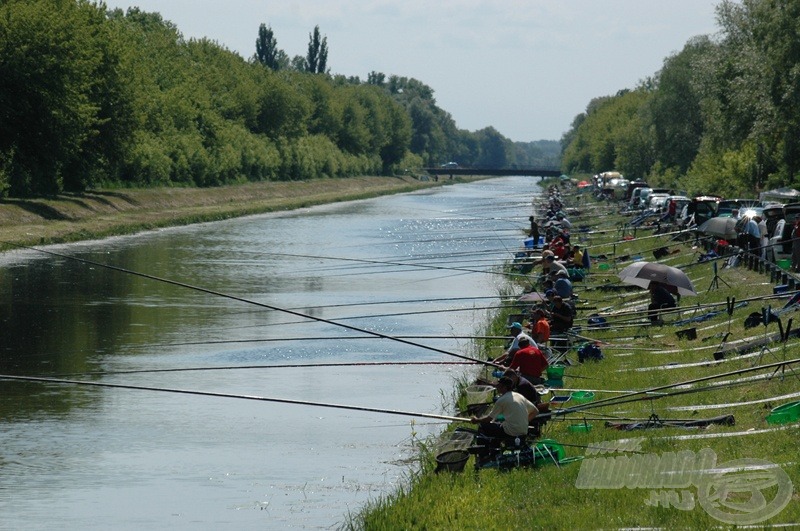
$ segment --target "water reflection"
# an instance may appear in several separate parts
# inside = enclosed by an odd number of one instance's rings
[[[436,361],[453,359],[436,351],[378,338],[364,339],[362,333],[253,304],[285,309],[389,335],[468,335],[483,323],[484,310],[423,313],[486,303],[430,301],[461,296],[496,295],[499,277],[481,272],[503,259],[519,242],[528,212],[516,197],[533,192],[530,178],[510,178],[398,196],[156,232],[141,236],[59,248],[57,252],[185,284],[181,286],[57,257],[19,253],[0,271],[1,373],[20,375],[54,375],[106,371],[289,364]],[[406,473],[399,463],[413,455],[413,440],[440,429],[436,423],[419,422],[413,429],[407,418],[323,408],[143,391],[0,381],[0,513],[9,528],[27,527],[33,522],[48,527],[137,529],[187,527],[257,529],[289,526],[329,527],[370,498],[390,490]],[[349,366],[121,374],[86,377],[106,383],[307,400],[442,414],[449,403],[441,395],[465,369],[457,366]],[[454,338],[415,341],[465,355],[468,342]]]

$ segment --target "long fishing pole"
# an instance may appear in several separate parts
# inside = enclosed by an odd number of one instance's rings
[[[494,305],[490,306],[440,309],[432,310],[423,310],[407,312],[400,312],[381,314],[360,315],[352,316],[337,317],[335,322],[340,322],[346,320],[353,320],[377,318],[398,317],[414,315],[439,314],[443,313],[458,312],[481,310],[505,309],[518,307],[516,305]],[[246,325],[232,329],[252,328],[256,327],[277,326],[299,324],[305,321],[283,321],[279,322],[254,325]],[[391,336],[395,338],[400,336]]]
[[[328,324],[335,326],[416,347],[486,365],[496,367],[497,365],[488,361],[480,360],[408,340],[396,338],[389,335],[299,312],[213,290],[173,280],[94,261],[38,248],[0,241],[14,247],[23,248],[66,259],[128,274],[155,281],[249,304]]]
[[[181,372],[219,371],[226,370],[261,369],[310,368],[349,367],[407,366],[430,365],[474,365],[471,361],[407,361],[405,362],[334,362],[324,363],[302,364],[258,365],[246,365],[207,367],[192,367],[149,369],[138,369],[103,371],[95,371],[72,373],[63,373],[52,376],[61,378],[69,376],[99,376],[129,374],[170,373]]]
[[[418,264],[411,264],[393,261],[382,261],[363,259],[350,258],[326,256],[309,255],[286,253],[267,253],[273,256],[285,256],[289,257],[338,261],[355,262],[371,264],[391,265],[425,269],[455,271],[459,271],[471,273],[492,274],[498,274],[505,277],[512,276],[526,276],[524,275],[517,275],[513,273],[506,273],[499,271],[494,271],[480,270],[468,268],[452,267]]]
[[[158,392],[172,393],[188,395],[238,399],[299,405],[351,410],[407,416],[445,420],[459,422],[470,422],[468,418],[378,408],[290,399],[203,391],[172,388],[168,388],[122,384],[40,377],[0,375],[0,380],[24,381],[68,385],[77,385]]]
[[[641,400],[650,400],[663,397],[665,394],[654,394],[661,391],[708,381],[720,378],[738,375],[758,371],[772,369],[776,370],[789,365],[800,363],[800,358],[794,358],[794,359],[781,361],[718,374],[701,377],[671,384],[668,384],[604,399],[602,399],[589,403],[559,410],[558,414],[566,414],[611,405],[616,405]]]
[[[184,346],[218,345],[225,344],[236,344],[280,342],[337,341],[344,341],[370,339],[375,339],[374,336],[368,335],[362,336],[315,336],[267,338],[197,341],[168,343],[133,345],[128,347],[130,349],[145,349]],[[508,340],[510,336],[474,335],[397,335],[391,337],[402,339],[420,339],[443,340],[463,339],[474,340]],[[442,362],[445,363],[461,363],[459,362]]]
[[[344,303],[324,305],[314,305],[288,308],[298,310],[303,309],[310,310],[352,307],[383,305],[408,304],[419,303],[442,302],[450,302],[474,300],[497,300],[500,296],[475,296],[473,297],[452,297],[421,299],[411,299],[384,301],[373,301],[353,303]]]

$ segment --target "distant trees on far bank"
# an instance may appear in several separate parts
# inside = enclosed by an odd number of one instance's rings
[[[705,35],[691,39],[681,51],[665,59],[662,69],[633,90],[622,90],[615,95],[592,100],[584,113],[576,117],[571,128],[563,137],[563,169],[567,172],[597,172],[615,169],[630,177],[646,178],[653,184],[678,188],[690,193],[711,192],[729,196],[752,196],[760,190],[783,186],[800,187],[800,37],[795,24],[800,18],[800,3],[765,0],[723,1],[716,7],[721,33],[715,40]]]
[[[134,8],[124,12],[81,0],[10,0],[0,4],[0,196],[43,196],[103,186],[212,186],[249,181],[306,179],[394,173],[453,160],[465,165],[499,166],[558,164],[558,143],[513,143],[491,127],[474,133],[458,129],[450,114],[436,106],[432,89],[416,79],[370,73],[367,80],[330,74],[327,40],[316,26],[309,36],[308,54],[291,59],[280,48],[270,26],[260,26],[252,58],[246,59],[207,39],[184,39],[178,28],[158,15]]]

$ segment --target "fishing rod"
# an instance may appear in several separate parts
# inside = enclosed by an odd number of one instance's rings
[[[345,341],[367,339],[375,339],[374,336],[365,335],[363,336],[328,336],[310,337],[306,336],[300,337],[274,338],[241,339],[227,340],[214,340],[170,343],[134,345],[126,347],[130,349],[145,349],[184,346],[194,346],[211,345],[277,342],[338,341]],[[403,339],[417,339],[450,340],[454,339],[501,340],[508,340],[510,336],[472,335],[463,336],[429,335],[397,335],[392,337]],[[441,362],[444,363],[461,363],[459,362]]]
[[[516,308],[518,305],[493,305],[491,306],[468,307],[460,308],[454,308],[400,312],[381,314],[366,314],[351,316],[336,317],[336,322],[348,320],[352,320],[376,318],[399,317],[414,315],[425,315],[458,312],[484,310],[503,309]],[[253,325],[231,328],[233,329],[250,328],[254,327],[286,325],[303,323],[305,321],[284,321],[281,322]]]
[[[641,305],[642,309],[602,315],[606,320],[613,319],[614,329],[634,328],[639,327],[643,318],[642,313],[649,311],[644,308],[645,300],[640,303],[631,303]],[[658,314],[668,316],[684,314],[688,312],[696,314],[698,311],[715,308],[727,304],[724,302],[702,305],[672,308],[660,310]],[[755,297],[739,301],[731,306],[731,301],[728,301],[727,305],[729,316],[732,316],[733,310],[743,308],[749,306],[750,302],[762,302],[786,296],[779,294],[760,297]],[[684,326],[692,324],[694,319],[699,319],[705,315],[716,313],[713,311],[702,314],[697,317],[688,317],[670,322],[665,322],[664,325],[680,326]],[[586,316],[579,318],[576,317],[576,321],[588,320],[591,317]],[[722,315],[724,309],[715,312]],[[784,310],[789,310],[793,308],[792,305]],[[616,319],[619,317],[624,317],[621,319]]]
[[[618,405],[631,402],[643,400],[650,400],[667,396],[672,396],[668,393],[659,395],[654,393],[664,390],[677,388],[683,386],[687,386],[713,380],[720,378],[739,375],[757,371],[773,369],[777,370],[783,367],[800,363],[800,358],[775,362],[718,374],[701,377],[671,384],[668,384],[630,393],[623,394],[619,396],[602,399],[589,403],[559,410],[558,414],[566,414],[576,412],[580,412],[586,409],[593,409],[598,407]]]
[[[331,274],[326,274],[324,278],[339,278],[355,276],[378,275],[386,275],[396,273],[400,273],[409,272],[408,267],[415,264],[407,264],[401,269],[384,269],[369,271],[355,271],[347,273]],[[484,269],[478,269],[477,267],[473,267],[468,271],[459,270],[454,267],[439,269],[448,269],[458,271],[454,276],[458,276],[475,273],[481,273],[502,274],[502,272],[496,270],[501,267],[498,263],[497,265],[488,266]]]
[[[133,374],[168,373],[183,372],[217,371],[226,370],[263,369],[308,368],[353,367],[407,366],[430,365],[442,366],[447,365],[474,365],[471,361],[408,361],[406,362],[336,362],[305,364],[256,365],[247,365],[208,367],[171,368],[155,369],[139,369],[104,371],[95,371],[72,373],[63,373],[52,376],[62,378],[69,376],[105,376],[110,375]]]
[[[247,400],[340,409],[426,418],[445,420],[457,422],[470,422],[469,418],[386,409],[370,407],[318,402],[270,397],[204,391],[123,384],[118,384],[99,382],[40,377],[5,375],[0,375],[0,380],[23,381],[67,385],[90,386],[97,387],[146,391],[221,398],[229,398]]]
[[[436,302],[450,302],[474,300],[496,300],[501,297],[495,296],[474,296],[472,297],[448,297],[424,299],[413,299],[382,301],[375,301],[352,303],[344,303],[324,305],[318,305],[289,308],[298,310],[303,309],[325,309],[351,307],[382,305],[409,304]]]
[[[393,261],[381,261],[365,259],[347,258],[342,257],[322,256],[286,253],[266,253],[271,256],[282,256],[300,258],[338,261],[368,263],[376,264],[402,266],[426,269],[452,271],[459,271],[471,273],[492,274],[498,274],[505,277],[512,276],[527,276],[522,274],[506,273],[495,271],[477,270],[468,268],[450,267],[419,264],[409,264]]]
[[[398,267],[404,267],[416,265],[438,265],[443,264],[463,266],[481,266],[498,264],[496,253],[485,258],[465,257],[462,259],[450,257],[438,257],[434,259],[427,257],[413,258],[401,260],[394,264],[362,264],[333,266],[327,269],[334,272],[340,271],[363,270],[376,269],[384,267],[387,265],[395,265]],[[304,273],[318,271],[315,269],[305,269],[293,270],[293,273]]]
[[[621,244],[637,242],[650,239],[661,238],[667,236],[673,236],[679,234],[683,234],[691,232],[686,229],[681,230],[654,234],[647,236],[639,236],[631,240],[619,239],[587,246],[585,247],[588,249],[595,249],[606,246],[615,246]],[[582,234],[597,234],[601,233],[621,231],[618,227],[617,229],[611,229],[603,231],[590,231]]]
[[[225,293],[173,280],[94,261],[38,248],[0,241],[14,247],[27,249],[54,256],[127,274],[220,297],[257,306],[324,323],[369,335],[432,351],[489,366],[498,367],[494,363],[487,361],[474,359],[467,356],[404,339],[395,338],[389,335],[318,317],[293,310],[255,301]]]
[[[800,292],[800,291],[794,291],[775,294],[762,295],[737,299],[728,297],[726,301],[712,302],[688,306],[672,308],[661,310],[662,313],[677,313],[715,308],[718,307],[728,307],[733,300],[737,304],[736,308],[739,308],[741,304],[747,305],[752,302],[761,302],[784,298],[789,298],[789,299]],[[625,317],[642,313],[635,310],[624,310],[611,314],[604,315],[604,317]],[[640,301],[628,301],[627,305],[634,304],[644,304],[649,300],[645,297]]]
[[[753,400],[718,404],[710,404],[690,406],[675,406],[664,408],[671,411],[683,411],[706,410],[750,406],[761,404],[770,404],[774,402],[795,399],[800,397],[800,391],[791,393]]]

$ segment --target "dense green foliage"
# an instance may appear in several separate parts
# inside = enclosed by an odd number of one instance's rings
[[[632,178],[647,178],[651,183],[683,189],[691,193],[712,192],[732,196],[751,196],[763,189],[779,186],[800,187],[800,25],[800,2],[793,0],[724,0],[716,9],[721,32],[716,39],[704,36],[691,39],[681,51],[667,58],[660,71],[633,90],[622,90],[613,96],[594,99],[561,140],[564,148],[563,169],[567,172],[598,172],[617,169]]]
[[[157,14],[131,9],[124,13],[87,0],[1,0],[0,5],[0,196],[44,196],[102,186],[208,186],[249,181],[306,179],[395,173],[454,160],[465,165],[505,166],[517,163],[558,165],[558,153],[551,145],[515,144],[492,128],[472,133],[457,128],[451,116],[436,106],[432,89],[417,80],[371,73],[367,82],[329,73],[327,40],[316,26],[309,36],[308,54],[291,58],[279,47],[272,29],[262,24],[256,37],[253,56],[247,60],[212,41],[184,39],[178,28]]]

